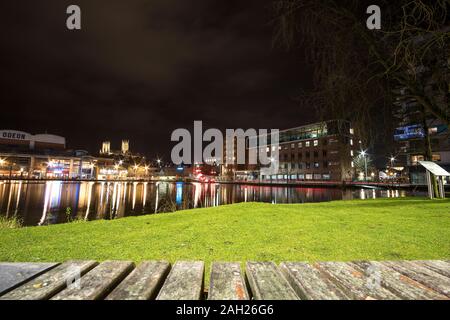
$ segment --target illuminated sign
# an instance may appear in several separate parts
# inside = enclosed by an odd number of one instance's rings
[[[394,139],[397,141],[402,141],[412,139],[423,139],[425,136],[424,130],[422,126],[420,125],[410,125],[412,126],[408,126],[397,128],[395,131],[394,135]]]
[[[24,132],[16,131],[0,131],[0,137],[4,139],[17,140],[30,140],[29,134]]]

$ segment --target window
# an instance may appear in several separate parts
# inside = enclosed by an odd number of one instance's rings
[[[301,141],[299,144],[298,142],[298,147],[301,148],[303,147],[303,143]]]
[[[353,135],[354,133],[354,129],[352,128],[350,128],[350,134]]]
[[[322,175],[323,179],[324,180],[330,180],[331,178],[330,174],[324,174]]]
[[[322,152],[324,158],[327,157],[327,152],[328,151],[324,150]]]
[[[351,167],[354,168],[355,166],[354,162],[352,160],[351,165]]]
[[[350,139],[350,145],[353,146],[354,142],[353,144],[353,139]]]
[[[319,168],[320,166],[318,162],[315,162],[314,165],[315,168]]]
[[[316,148],[319,144],[319,141],[318,140],[314,140],[314,145]]]
[[[266,149],[267,154],[268,153],[270,152],[270,148],[268,146]]]
[[[310,163],[306,163],[306,169],[310,169]]]
[[[440,162],[441,160],[441,155],[439,154],[433,154],[432,157],[432,161],[436,162]]]
[[[294,149],[295,148],[295,144],[291,144],[291,149]]]
[[[350,152],[350,156],[353,157],[354,156],[354,152],[352,149]]]
[[[418,165],[419,160],[420,161],[424,161],[424,156],[420,155],[414,155],[416,156],[411,156],[411,162],[413,166]]]
[[[305,142],[305,146],[308,147],[310,147],[310,141],[306,141],[308,142]]]

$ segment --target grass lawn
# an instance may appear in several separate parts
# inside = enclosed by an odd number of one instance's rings
[[[79,222],[41,227],[31,227],[16,229],[0,229],[0,261],[61,261],[69,259],[85,259],[106,260],[111,259],[140,261],[145,260],[204,260],[208,271],[211,261],[327,261],[419,259],[450,259],[450,201],[417,199],[408,198],[392,200],[341,201],[325,203],[290,205],[278,205],[250,203],[184,211],[173,213],[124,218],[112,221]]]

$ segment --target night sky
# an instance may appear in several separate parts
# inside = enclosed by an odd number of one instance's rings
[[[170,135],[175,128],[192,128],[194,120],[203,120],[205,127],[226,128],[287,128],[315,121],[314,108],[301,109],[293,99],[303,90],[309,90],[311,86],[311,69],[305,64],[301,49],[290,51],[272,47],[271,1],[253,0],[237,1],[225,0],[131,0],[123,1],[99,0],[79,1],[48,0],[36,1],[13,0],[0,2],[1,63],[0,128],[22,130],[33,134],[46,132],[66,136],[69,147],[97,153],[103,140],[111,140],[113,149],[119,149],[121,138],[130,139],[131,149],[151,157],[163,156],[168,160],[171,148]],[[82,31],[69,31],[66,27],[66,7],[71,4],[80,5],[82,12]]]

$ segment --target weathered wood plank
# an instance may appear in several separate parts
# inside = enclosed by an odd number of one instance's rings
[[[449,263],[445,261],[414,261],[413,263],[418,265],[423,266],[433,271],[449,278],[450,278],[450,263]]]
[[[446,300],[446,297],[423,285],[403,275],[392,269],[385,266],[379,262],[355,262],[350,264],[365,274],[370,277],[370,275],[374,276],[374,282],[376,282],[378,277],[379,284],[401,298],[407,300]]]
[[[107,296],[106,300],[147,300],[155,298],[170,269],[170,263],[163,261],[144,261]]]
[[[203,287],[204,271],[204,262],[190,262],[180,261],[176,262],[163,285],[156,299],[159,300],[197,300],[201,299]]]
[[[208,295],[208,300],[249,300],[249,295],[246,287],[244,278],[241,272],[240,263],[224,263],[214,262],[211,267],[210,283]]]
[[[58,263],[0,263],[0,296],[11,290],[40,275],[41,274],[58,265]]]
[[[446,297],[450,297],[450,278],[444,276],[427,268],[411,262],[403,261],[397,262],[383,262],[383,265],[387,266],[404,275],[424,285],[429,288],[434,290],[441,294],[445,295]]]
[[[298,300],[299,298],[288,282],[281,273],[273,262],[248,262],[246,265],[246,274],[254,300]]]
[[[80,280],[79,286],[74,285],[65,289],[50,299],[54,300],[96,300],[104,298],[134,267],[134,263],[127,261],[105,261],[84,275]]]
[[[360,271],[355,269],[351,264],[340,262],[323,262],[315,264],[315,267],[327,275],[329,279],[347,295],[353,299],[360,300],[397,300],[401,299],[386,289],[376,283],[377,279],[367,275]]]
[[[94,261],[67,261],[32,280],[0,297],[0,299],[9,300],[43,300],[48,299],[58,292],[65,288],[68,282],[70,282],[78,273],[82,275],[94,267],[98,263]]]
[[[310,264],[306,263],[301,263],[283,262],[280,266],[280,270],[301,299],[306,300],[347,300],[351,298],[341,290],[328,279],[322,275],[320,271]]]

